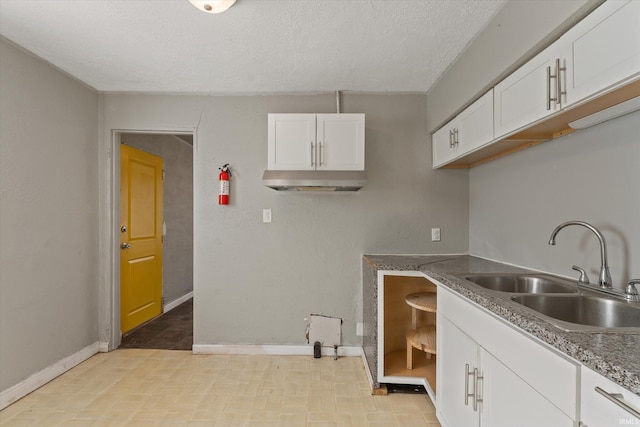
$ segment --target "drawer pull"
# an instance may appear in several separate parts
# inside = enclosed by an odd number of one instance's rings
[[[609,393],[599,387],[595,387],[594,390],[615,404],[622,408],[636,417],[640,418],[640,411],[639,411],[628,404],[623,400],[623,396],[621,394],[613,393]]]

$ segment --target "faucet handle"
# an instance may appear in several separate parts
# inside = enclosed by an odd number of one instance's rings
[[[586,271],[582,268],[578,266],[574,265],[573,264],[572,269],[579,272],[580,273],[580,277],[578,279],[578,284],[589,284],[590,282]]]
[[[633,279],[631,280],[630,280],[625,288],[625,295],[632,297],[635,301],[640,299],[640,295],[636,287],[636,284],[640,284],[640,279]]]

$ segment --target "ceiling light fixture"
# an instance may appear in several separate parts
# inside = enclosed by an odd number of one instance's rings
[[[210,13],[220,13],[224,12],[228,9],[235,4],[236,0],[189,0],[195,7],[205,12]]]

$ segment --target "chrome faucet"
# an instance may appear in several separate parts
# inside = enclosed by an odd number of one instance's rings
[[[600,243],[601,261],[601,267],[599,277],[599,288],[608,289],[612,287],[612,281],[607,260],[607,254],[606,243],[604,238],[600,231],[590,224],[582,221],[568,221],[561,224],[554,229],[548,242],[549,245],[555,245],[556,241],[555,239],[558,232],[562,229],[570,225],[577,225],[585,227],[592,231],[597,237]]]

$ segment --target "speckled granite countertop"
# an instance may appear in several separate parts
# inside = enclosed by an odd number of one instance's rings
[[[365,255],[363,259],[378,270],[407,271],[418,271],[427,275],[514,325],[531,334],[558,350],[640,396],[640,333],[592,332],[566,332],[535,316],[517,304],[502,299],[493,292],[462,279],[457,276],[467,273],[530,273],[534,271],[464,255],[407,256],[403,255]]]

